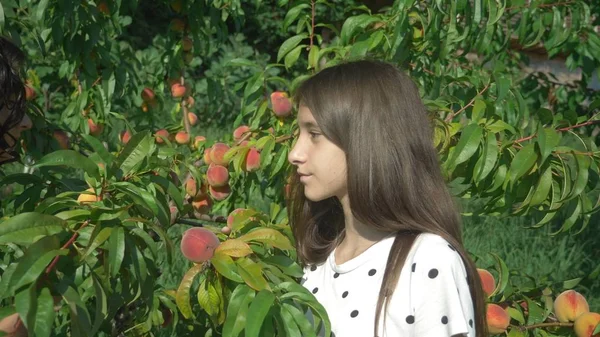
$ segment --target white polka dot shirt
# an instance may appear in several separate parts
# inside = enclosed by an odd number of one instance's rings
[[[440,236],[432,234],[421,234],[416,238],[401,272],[398,283],[388,308],[385,328],[381,314],[378,337],[398,337],[402,336],[423,337],[475,336],[473,304],[470,295],[465,267],[460,256],[448,242]],[[327,312],[331,323],[333,337],[373,337],[375,311],[385,267],[394,236],[390,236],[378,242],[356,257],[339,265],[335,263],[335,249],[324,263],[316,266],[307,266],[301,281],[304,287],[311,291]],[[309,309],[307,316],[312,323],[312,314]],[[323,327],[318,336],[325,336]]]

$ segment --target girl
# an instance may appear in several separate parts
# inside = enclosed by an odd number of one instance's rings
[[[409,77],[391,65],[383,62],[363,60],[336,65],[321,71],[304,82],[295,93],[295,101],[299,103],[298,117],[299,135],[288,159],[294,166],[292,197],[289,202],[290,219],[300,261],[306,266],[302,283],[327,310],[335,337],[394,336],[434,337],[439,336],[486,336],[484,297],[476,268],[462,245],[459,214],[442,176],[429,119],[416,87]]]
[[[7,39],[0,36],[0,165],[19,160],[18,154],[13,150],[20,136],[21,132],[32,127],[32,120],[26,115],[25,87],[19,75],[19,69],[24,60],[24,55],[22,51]]]

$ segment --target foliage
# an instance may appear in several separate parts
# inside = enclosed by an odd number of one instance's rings
[[[583,231],[600,207],[598,138],[591,132],[598,121],[600,94],[587,88],[600,64],[600,39],[594,29],[600,19],[600,5],[580,0],[567,2],[486,0],[432,1],[399,0],[377,13],[353,2],[325,1],[206,1],[138,2],[133,0],[84,2],[78,7],[64,1],[7,1],[0,5],[0,29],[21,43],[29,56],[28,83],[36,91],[34,129],[20,147],[26,160],[25,172],[3,176],[0,186],[17,185],[21,192],[9,194],[3,201],[0,237],[2,318],[17,311],[32,336],[153,334],[163,325],[181,334],[190,329],[208,336],[279,336],[313,336],[320,322],[329,330],[328,316],[312,294],[297,283],[303,271],[297,262],[284,206],[288,154],[296,127],[293,117],[276,117],[269,99],[273,91],[292,92],[309,74],[340,61],[368,56],[401,65],[415,78],[435,126],[435,142],[454,195],[479,201],[473,215],[534,216],[534,227],[551,226],[557,235]],[[498,283],[488,300],[503,305],[512,318],[509,336],[546,335],[562,336],[572,333],[572,323],[558,323],[551,303],[557,292],[575,287],[582,280],[535,280],[516,288],[509,280],[522,274],[509,269],[499,256],[490,251]],[[175,290],[159,285],[158,254],[167,253],[169,263],[178,251],[166,233],[169,227],[200,224],[218,235],[222,242],[211,260],[191,266]],[[539,47],[551,58],[564,57],[568,69],[582,69],[581,81],[562,86],[547,75],[522,71],[528,60],[526,48]],[[220,141],[231,146],[225,157],[229,174],[225,199],[210,190],[206,182],[209,157],[204,154]],[[194,142],[211,125],[225,125],[222,135]],[[250,150],[260,150],[258,171],[248,169]],[[227,131],[245,124],[250,130],[234,141]],[[244,208],[230,219],[228,235],[223,230],[227,215],[236,208]],[[271,201],[265,209],[256,209],[255,195]],[[189,178],[209,190],[189,192]],[[182,98],[170,91],[175,83],[187,88]],[[61,145],[60,130],[66,130],[71,144]],[[302,314],[310,308],[315,315],[313,324]],[[91,202],[83,202],[80,194],[88,188]],[[150,88],[157,97],[149,99],[140,94]],[[155,136],[158,129],[167,129],[168,137]],[[186,132],[193,140],[183,141],[178,132]],[[197,126],[186,116],[196,111]],[[96,124],[106,126],[100,133],[91,129]],[[248,40],[240,34],[248,24]]]

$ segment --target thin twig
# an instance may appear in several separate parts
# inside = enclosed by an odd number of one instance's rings
[[[61,248],[62,249],[68,249],[78,237],[80,231],[90,223],[90,220],[86,220],[79,228],[79,230],[74,233],[71,237]],[[46,269],[45,273],[48,274],[50,273],[57,263],[61,255],[57,255],[48,266]]]
[[[577,1],[568,1],[564,2],[560,2],[547,4],[537,4],[537,8],[553,7],[557,6],[561,6],[575,3]],[[505,8],[505,11],[512,10],[516,9],[529,8],[531,7],[531,4],[526,5],[510,7]]]
[[[462,108],[460,109],[456,112],[450,115],[446,118],[445,122],[449,122],[455,117],[459,114],[466,110],[466,109],[474,104],[476,98],[480,95],[487,91],[490,85],[489,82],[482,90],[478,92],[476,96],[466,105]]]

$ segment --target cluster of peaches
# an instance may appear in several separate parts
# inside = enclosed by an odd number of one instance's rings
[[[583,295],[573,290],[566,290],[559,294],[554,301],[553,306],[553,310],[556,320],[561,323],[569,323],[573,324],[574,333],[578,337],[600,337],[600,334],[593,334],[594,330],[600,323],[600,314],[592,312],[590,312],[588,303]],[[504,334],[509,327],[511,319],[507,307],[492,303],[488,303],[486,313],[489,334]],[[489,296],[493,293],[496,287],[496,283],[492,274],[488,271],[484,269],[478,269],[478,273],[482,283],[484,293]],[[519,303],[527,314],[528,303],[524,301]]]

